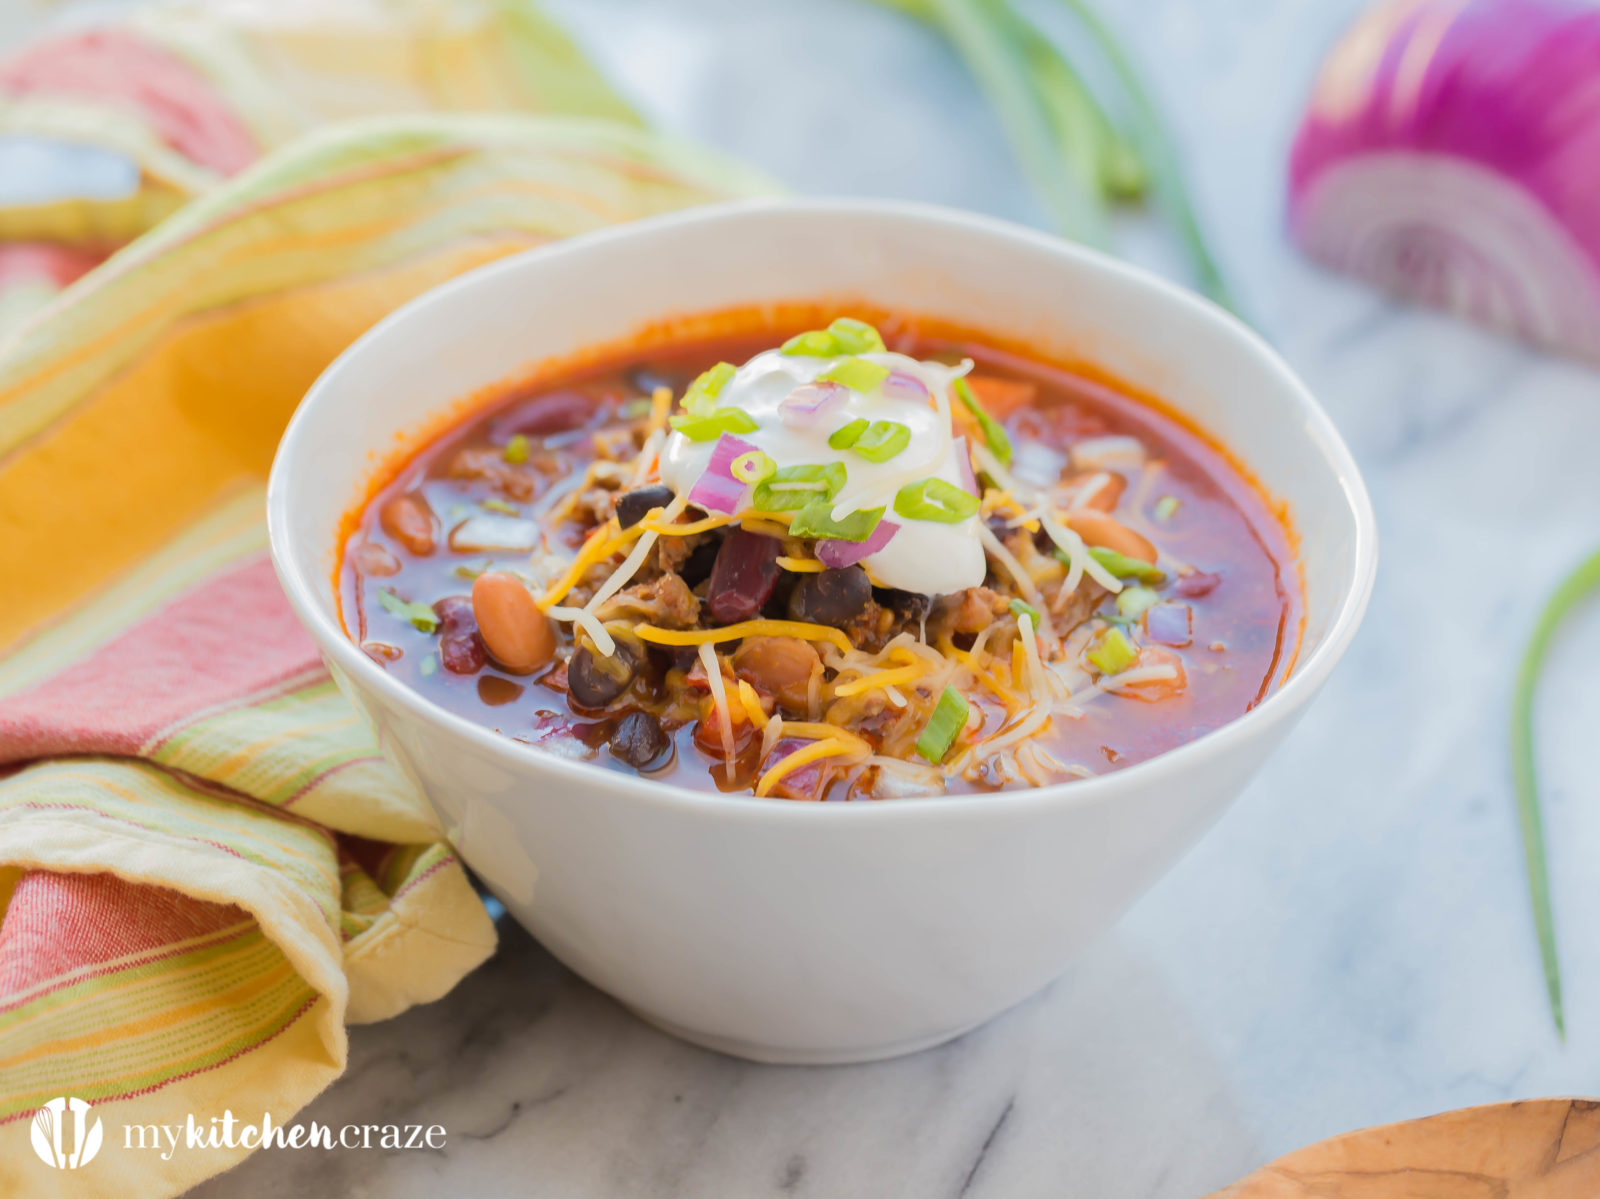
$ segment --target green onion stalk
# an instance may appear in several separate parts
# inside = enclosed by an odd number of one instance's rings
[[[1536,930],[1553,1020],[1560,1036],[1565,1039],[1563,995],[1549,886],[1543,819],[1537,779],[1533,727],[1534,707],[1539,677],[1555,634],[1569,613],[1600,586],[1600,551],[1594,553],[1565,578],[1547,602],[1538,619],[1520,665],[1513,696],[1510,740],[1512,773]]]
[[[1107,216],[1113,203],[1137,203],[1152,191],[1191,260],[1199,285],[1213,300],[1235,312],[1239,310],[1203,233],[1191,199],[1174,140],[1127,53],[1087,0],[1063,0],[1064,6],[1081,27],[1120,94],[1117,99],[1130,114],[1126,129],[1119,125],[1055,44],[1006,0],[878,0],[937,27],[952,44],[997,115],[1025,177],[1064,236],[1102,249],[1108,245]]]

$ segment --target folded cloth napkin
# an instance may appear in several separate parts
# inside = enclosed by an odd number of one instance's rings
[[[268,152],[329,122],[379,115],[434,111],[515,111],[637,120],[564,35],[527,0],[153,0],[86,20],[84,14],[26,44],[0,64],[0,331],[120,246]]]
[[[382,1018],[442,994],[493,949],[493,929],[432,819],[338,694],[290,616],[263,557],[262,485],[279,433],[302,393],[333,357],[379,317],[436,282],[500,255],[611,222],[767,189],[764,181],[710,157],[614,122],[522,117],[402,117],[333,127],[269,156],[94,269],[0,343],[0,763],[0,1012],[0,1195],[167,1196],[233,1163],[246,1149],[179,1150],[169,1157],[124,1148],[123,1126],[207,1122],[226,1108],[242,1121],[284,1123],[345,1066],[345,1022]],[[35,1110],[62,1095],[88,1100],[107,1131],[96,1160],[76,1170],[53,1169],[27,1148]]]

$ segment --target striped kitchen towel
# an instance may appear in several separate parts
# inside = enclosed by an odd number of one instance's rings
[[[70,286],[0,342],[0,759],[0,1017],[0,1195],[159,1196],[174,1194],[245,1155],[242,1147],[159,1154],[126,1149],[122,1128],[220,1116],[282,1124],[344,1069],[347,1022],[382,1018],[442,994],[493,949],[493,931],[450,849],[409,785],[383,761],[291,618],[263,557],[263,481],[282,427],[314,377],[373,321],[433,284],[492,258],[607,223],[767,189],[765,182],[719,160],[609,120],[456,115],[389,118],[339,125],[295,142],[198,199]],[[28,1148],[61,1097],[85,1100],[107,1131],[94,1160],[76,1169],[54,1169]]]

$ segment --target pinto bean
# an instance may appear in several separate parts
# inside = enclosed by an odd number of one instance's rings
[[[1156,547],[1147,539],[1106,514],[1092,510],[1078,510],[1067,515],[1066,524],[1089,545],[1100,547],[1149,563],[1154,563],[1158,555]]]
[[[437,523],[434,515],[423,497],[414,493],[407,493],[392,498],[383,505],[380,514],[380,524],[384,531],[401,543],[411,553],[418,556],[427,556],[433,552],[437,539]]]
[[[371,577],[390,577],[400,572],[401,564],[398,558],[384,546],[376,542],[362,541],[352,552],[352,560],[357,569],[364,575]]]
[[[527,674],[552,660],[555,648],[555,633],[550,621],[538,607],[532,595],[518,578],[506,572],[488,572],[476,578],[472,591],[472,607],[479,635],[490,657],[505,670],[514,674]]]
[[[810,680],[821,664],[817,652],[810,644],[793,637],[755,637],[744,640],[732,656],[735,672],[753,685],[774,696],[781,707],[792,716],[808,713]]]

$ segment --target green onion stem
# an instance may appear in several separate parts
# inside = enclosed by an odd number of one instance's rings
[[[1033,89],[1027,62],[1022,50],[996,18],[1005,15],[1004,0],[929,0],[927,8],[933,12],[978,84],[993,105],[1025,175],[1044,202],[1061,234],[1096,247],[1106,245],[1104,206],[1098,185],[1098,172],[1088,176],[1060,155],[1047,112]]]
[[[1152,174],[1155,190],[1167,208],[1192,259],[1202,288],[1214,301],[1238,315],[1240,311],[1209,248],[1190,199],[1180,160],[1171,136],[1132,62],[1088,0],[1063,0],[1087,29],[1121,84],[1135,113],[1135,143]]]
[[[1573,608],[1600,585],[1600,551],[1595,552],[1561,582],[1542,610],[1521,661],[1514,692],[1511,723],[1511,752],[1513,779],[1535,922],[1553,1020],[1561,1038],[1565,1040],[1565,1024],[1561,982],[1551,903],[1542,813],[1538,789],[1533,732],[1534,705],[1539,677],[1554,634]]]

